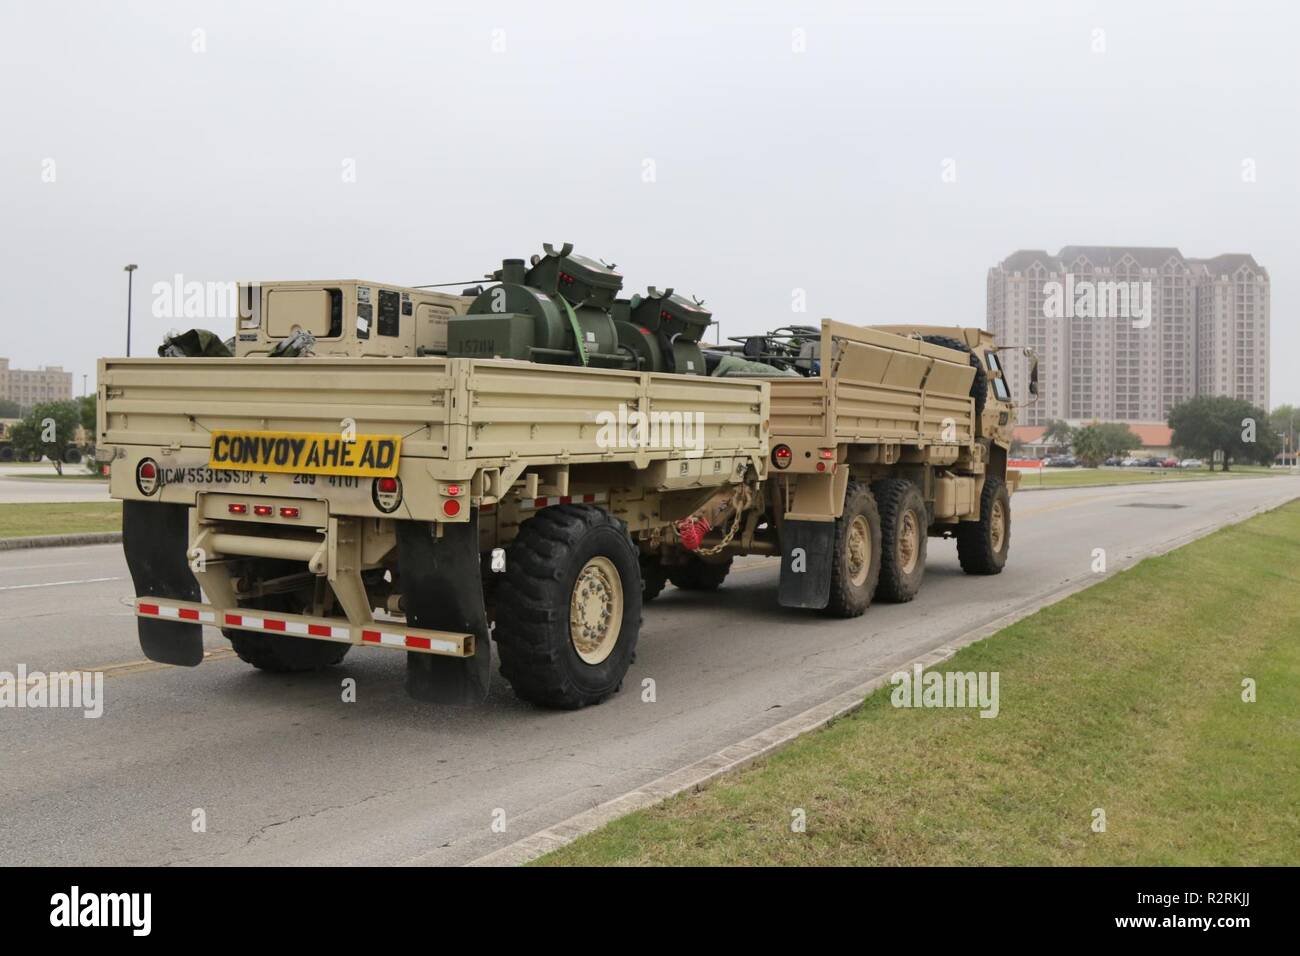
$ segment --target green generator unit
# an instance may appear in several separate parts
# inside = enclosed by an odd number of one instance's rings
[[[611,312],[624,278],[612,267],[574,253],[568,242],[557,251],[549,243],[544,246],[545,255],[533,257],[529,266],[521,259],[506,259],[492,278],[498,283],[478,294],[464,315],[448,319],[448,356],[455,357],[507,358],[545,363],[613,368],[636,368],[636,357],[621,347]]]
[[[546,243],[543,255],[534,255],[528,263],[521,259],[507,259],[490,277],[497,283],[478,293],[463,316],[450,316],[447,325],[447,354],[452,357],[501,358],[556,364],[708,375],[699,343],[712,318],[701,302],[679,296],[670,288],[661,292],[651,286],[645,294],[619,299],[623,278],[613,266],[573,253],[572,243],[565,243],[558,251]]]
[[[617,304],[615,316],[620,345],[636,355],[639,368],[655,371],[666,371],[684,374],[708,375],[699,343],[711,322],[711,313],[704,309],[702,302],[690,300],[676,294],[671,287],[661,292],[651,286],[644,297],[638,295]]]

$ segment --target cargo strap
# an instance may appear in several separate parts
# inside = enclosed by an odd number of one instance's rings
[[[583,332],[572,307],[562,295],[557,295],[568,317],[575,339],[577,352],[584,367],[589,365],[589,360],[583,339]]]

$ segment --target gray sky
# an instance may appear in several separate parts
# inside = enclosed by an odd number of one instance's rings
[[[355,278],[406,284],[465,279],[560,240],[620,266],[630,291],[668,284],[703,297],[731,335],[824,316],[861,324],[907,321],[984,324],[986,269],[1016,249],[1082,244],[1174,245],[1191,257],[1249,251],[1272,273],[1272,403],[1300,403],[1300,379],[1283,359],[1300,351],[1296,321],[1300,150],[1296,5],[1289,3],[754,3],[444,3],[82,2],[3,0],[0,20],[0,309],[5,329],[0,351],[20,367],[59,363],[93,379],[95,358],[124,352],[127,262],[136,262],[134,353],[151,355],[164,331],[190,323],[151,316],[152,284],[180,272],[187,280]],[[808,315],[791,314],[793,289],[807,290]],[[1242,160],[1254,159],[1258,181],[1242,182]],[[956,182],[941,181],[943,160],[956,160]],[[343,181],[347,159],[355,161],[355,182]]]

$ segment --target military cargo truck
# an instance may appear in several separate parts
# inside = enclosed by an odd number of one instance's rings
[[[231,358],[103,359],[99,364],[98,448],[114,465],[110,493],[123,501],[124,548],[134,584],[140,643],[150,659],[191,666],[202,660],[202,625],[220,627],[244,661],[268,671],[293,671],[332,665],[358,644],[405,651],[408,691],[419,699],[472,704],[487,695],[492,639],[504,674],[518,696],[544,706],[578,708],[616,692],[633,660],[644,604],[667,585],[703,590],[719,587],[738,554],[780,556],[780,602],[844,617],[862,613],[874,597],[907,601],[921,585],[927,535],[955,536],[966,571],[996,574],[1006,560],[1013,475],[1005,470],[1012,415],[990,337],[973,330],[865,329],[825,320],[817,331],[817,359],[793,377],[756,361],[753,376],[709,375],[698,343],[700,303],[665,292],[618,300],[613,267],[576,260],[568,246],[532,261],[507,260],[490,287],[435,303],[447,309],[445,351],[419,340],[416,310],[397,305],[393,340],[411,348],[375,356],[354,335],[366,283],[272,283],[248,292],[239,335],[257,348]],[[640,310],[642,340],[619,334]],[[293,357],[275,357],[278,342],[299,341]]]

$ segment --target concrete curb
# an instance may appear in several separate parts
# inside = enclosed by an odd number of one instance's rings
[[[702,790],[730,772],[740,770],[801,736],[825,726],[863,707],[867,695],[888,683],[891,674],[909,670],[918,663],[925,669],[950,658],[961,648],[984,639],[1050,605],[1125,570],[1150,557],[1162,555],[1220,529],[1239,523],[1272,508],[1258,506],[1151,548],[1132,553],[1130,562],[1107,573],[1070,581],[1059,588],[923,654],[886,668],[862,683],[818,705],[687,766],[467,863],[467,866],[519,866],[563,846],[623,815],[655,805],[684,792]]]
[[[24,549],[118,543],[122,540],[122,532],[99,532],[93,533],[67,534],[10,538],[0,539],[0,552]]]

